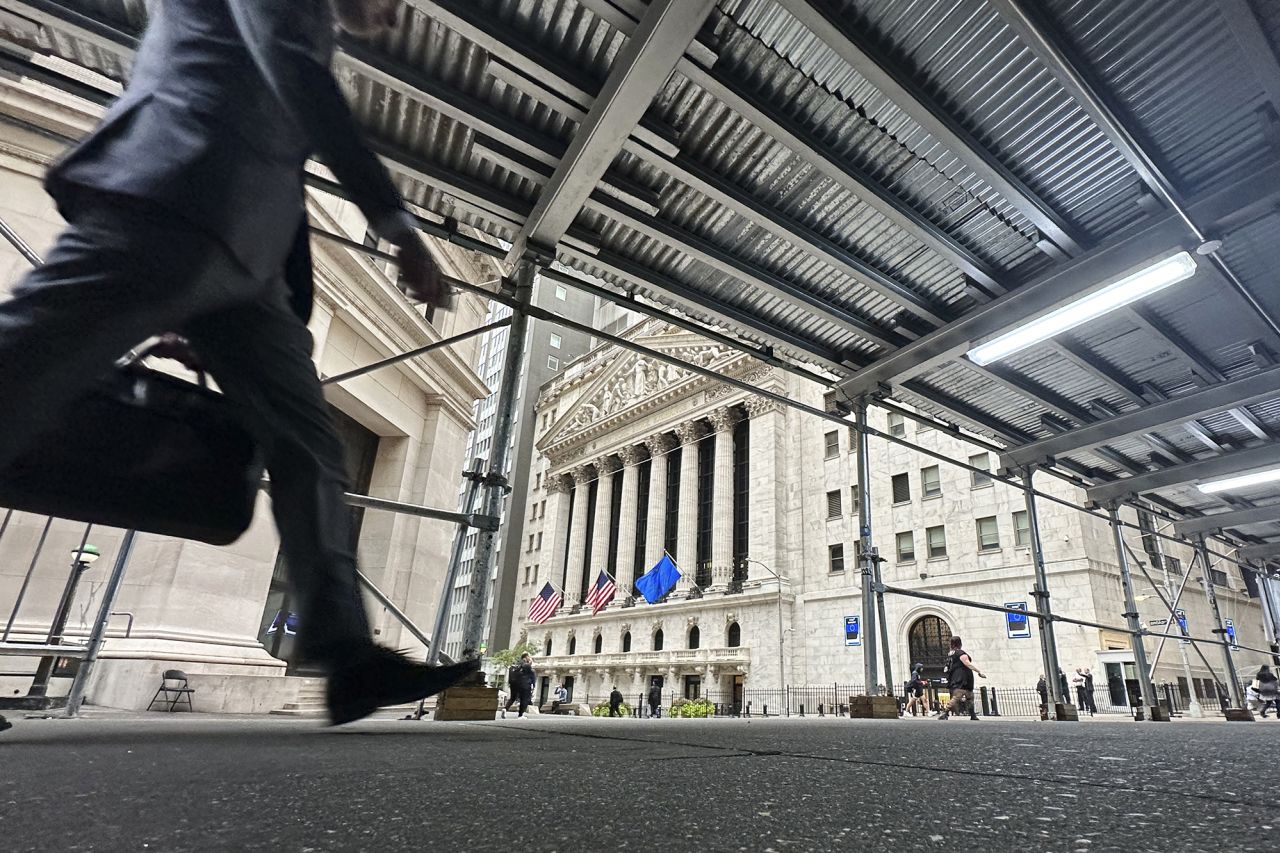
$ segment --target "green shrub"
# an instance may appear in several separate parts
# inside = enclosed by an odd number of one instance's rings
[[[713,717],[715,713],[715,704],[706,699],[692,700],[680,699],[672,703],[669,716],[685,718],[706,718]]]
[[[605,717],[609,716],[609,705],[607,702],[598,704],[592,708],[592,716],[597,717]],[[632,710],[625,702],[619,706],[618,711],[622,716],[631,716]]]

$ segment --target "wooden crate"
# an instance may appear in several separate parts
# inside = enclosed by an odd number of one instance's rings
[[[895,697],[883,696],[849,696],[849,714],[850,718],[875,719],[898,719],[898,705]]]
[[[496,718],[498,703],[498,689],[485,687],[462,687],[454,686],[439,694],[433,719],[439,721],[475,721],[492,720]]]

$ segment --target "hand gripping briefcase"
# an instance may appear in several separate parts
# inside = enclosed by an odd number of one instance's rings
[[[235,541],[250,525],[263,468],[258,449],[229,400],[210,389],[134,364],[120,366],[73,406],[66,421],[37,440],[33,448],[0,473],[0,507],[111,526],[186,538],[221,545]]]

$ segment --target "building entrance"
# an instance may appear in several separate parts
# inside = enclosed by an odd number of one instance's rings
[[[923,676],[931,681],[942,679],[944,661],[950,652],[949,645],[952,633],[948,624],[938,616],[926,615],[915,621],[908,630],[908,641],[911,667],[918,663],[923,664]]]

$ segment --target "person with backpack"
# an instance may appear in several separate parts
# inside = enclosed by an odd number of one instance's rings
[[[660,716],[661,690],[659,684],[655,681],[649,690],[647,698],[650,709],[650,716],[655,718]]]
[[[1277,718],[1280,718],[1280,681],[1268,665],[1262,665],[1254,679],[1253,684],[1257,691],[1261,708],[1260,715],[1264,720],[1267,716],[1268,706],[1277,711]]]
[[[903,716],[909,713],[914,713],[918,708],[924,716],[930,714],[930,702],[926,690],[928,682],[923,675],[923,663],[917,662],[913,667],[910,676],[905,683],[905,692],[907,699],[904,707]]]
[[[981,678],[987,677],[973,663],[971,657],[963,650],[961,636],[952,636],[950,643],[951,652],[944,666],[944,672],[952,697],[943,707],[937,719],[946,721],[952,712],[959,710],[967,702],[971,703],[974,687],[974,672]],[[971,714],[972,719],[977,717]]]
[[[608,716],[613,717],[617,717],[622,716],[619,710],[623,702],[623,696],[616,686],[614,686],[609,697],[609,712]]]

